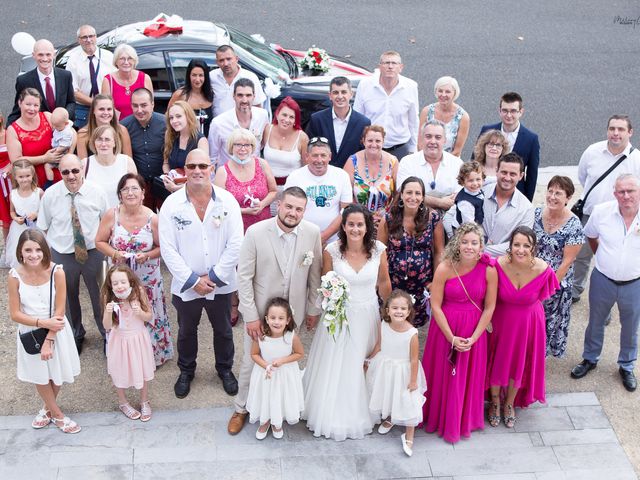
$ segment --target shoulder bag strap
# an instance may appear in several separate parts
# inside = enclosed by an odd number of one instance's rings
[[[52,299],[53,301],[52,295],[54,279],[54,274],[57,264],[54,264],[51,271],[50,281],[49,302],[49,318],[51,318],[52,314]]]
[[[482,310],[470,296],[467,291],[466,288],[453,263],[451,263],[453,269],[465,293],[470,302],[481,312],[482,312]]]
[[[626,159],[628,155],[625,154],[620,157],[606,172],[602,174],[590,188],[582,199],[585,203],[587,198],[593,189],[611,173],[620,163]],[[633,153],[634,148],[635,147],[631,147],[629,154]]]

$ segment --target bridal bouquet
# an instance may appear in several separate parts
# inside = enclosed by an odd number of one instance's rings
[[[349,295],[350,291],[348,282],[334,271],[330,271],[321,278],[321,285],[318,290],[319,298],[323,312],[321,320],[330,335],[335,339],[345,326],[348,330],[348,322],[346,314],[346,303],[349,299]]]

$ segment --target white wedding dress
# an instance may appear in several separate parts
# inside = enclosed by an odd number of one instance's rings
[[[380,261],[380,256],[386,247],[381,242],[377,242],[371,257],[358,273],[354,270],[340,254],[338,242],[333,242],[326,247],[332,258],[334,271],[345,278],[350,286],[350,299],[347,304],[348,329],[343,329],[334,339],[323,325],[319,322],[312,344],[303,378],[303,385],[305,397],[305,410],[302,416],[307,422],[307,426],[317,437],[322,436],[340,441],[350,438],[359,439],[372,431],[374,420],[369,411],[369,403],[363,366],[365,359],[376,343],[380,327],[379,307],[376,286]]]

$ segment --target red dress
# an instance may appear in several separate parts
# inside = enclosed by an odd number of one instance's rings
[[[502,269],[497,261],[498,289],[496,306],[492,320],[493,332],[490,336],[486,386],[501,386],[506,388],[512,379],[515,387],[519,389],[514,402],[515,407],[526,407],[536,401],[545,403],[546,319],[542,301],[550,297],[559,287],[556,275],[550,267],[521,288],[517,289]]]
[[[37,128],[33,130],[26,130],[21,127],[16,120],[9,128],[13,128],[22,147],[22,155],[26,157],[33,157],[43,155],[52,148],[51,143],[53,135],[52,129],[44,113],[39,111],[39,124]],[[45,171],[44,164],[39,164],[35,166],[39,187],[43,188],[47,181]],[[58,169],[54,169],[54,183],[62,179]]]
[[[5,229],[9,228],[12,220],[10,214],[10,200],[9,196],[11,189],[11,178],[9,174],[0,173],[0,226]],[[5,144],[0,144],[0,169],[4,169],[10,162],[6,146]]]
[[[104,77],[109,81],[111,89],[111,95],[113,99],[115,108],[120,112],[118,120],[121,122],[122,120],[133,113],[131,106],[131,93],[135,91],[136,89],[144,87],[145,75],[143,71],[138,71],[138,75],[134,83],[128,87],[121,85],[113,78],[111,74],[108,74]]]
[[[225,189],[235,197],[241,208],[249,208],[251,202],[250,197],[262,200],[268,195],[269,191],[266,176],[261,166],[260,159],[254,156],[255,168],[254,177],[250,180],[245,182],[239,181],[231,171],[227,162],[224,166],[227,174]],[[242,214],[243,222],[245,231],[250,226],[260,221],[271,217],[269,208],[265,207],[258,215],[248,215]]]
[[[452,366],[448,359],[452,344],[445,337],[436,321],[432,319],[430,324],[422,362],[429,390],[425,393],[427,400],[423,408],[423,428],[430,433],[435,432],[447,442],[456,443],[463,437],[469,437],[472,431],[484,428],[484,397],[487,354],[487,339],[484,331],[468,352],[457,352],[454,376]],[[479,308],[483,308],[487,288],[486,269],[494,263],[488,254],[483,254],[474,269],[463,275],[448,279],[444,286],[442,309],[453,334],[460,337],[468,338],[474,333],[482,313],[470,302],[465,289]],[[459,281],[464,282],[464,289]]]

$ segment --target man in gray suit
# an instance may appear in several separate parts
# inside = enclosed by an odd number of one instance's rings
[[[234,436],[242,429],[247,416],[245,407],[253,364],[250,353],[253,340],[257,340],[262,334],[261,321],[265,313],[266,304],[271,298],[279,296],[288,299],[294,312],[294,319],[299,326],[306,319],[307,329],[314,328],[319,318],[320,308],[316,306],[317,290],[320,285],[322,262],[322,251],[320,231],[317,226],[303,219],[307,201],[305,192],[296,186],[285,189],[279,204],[276,217],[254,224],[246,232],[240,253],[237,272],[239,301],[239,308],[245,323],[244,350],[239,379],[239,390],[235,400],[235,411],[229,422],[228,432]]]

